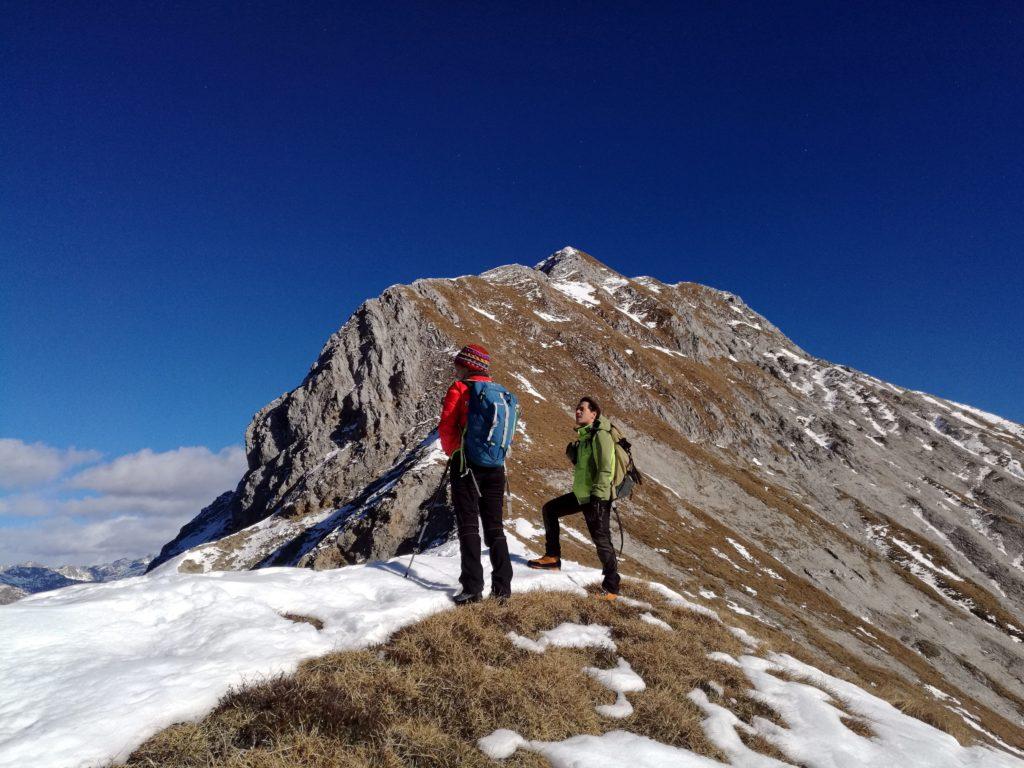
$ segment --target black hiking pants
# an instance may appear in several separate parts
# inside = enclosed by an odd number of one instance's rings
[[[560,531],[559,518],[582,511],[591,537],[596,547],[598,557],[602,565],[603,580],[602,587],[606,592],[618,594],[620,584],[615,551],[611,538],[610,527],[611,501],[590,500],[582,504],[577,499],[573,492],[557,497],[544,504],[542,511],[545,528],[546,547],[545,555],[561,559],[560,544]]]
[[[491,589],[494,596],[507,596],[511,594],[512,567],[502,521],[502,504],[505,487],[505,467],[482,467],[466,463],[466,473],[459,473],[460,458],[456,456],[453,462],[451,486],[460,546],[461,562],[460,583],[466,593],[483,593],[484,585],[481,552],[480,522],[483,529],[483,542],[490,550],[490,561],[492,566]]]

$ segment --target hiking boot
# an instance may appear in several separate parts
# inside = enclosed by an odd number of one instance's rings
[[[560,558],[546,555],[537,559],[527,561],[528,567],[532,569],[560,571],[561,565]]]
[[[450,599],[458,606],[466,605],[480,602],[482,599],[482,593],[468,593],[464,591],[455,595]]]
[[[492,592],[489,596],[496,601],[499,605],[504,606],[510,602],[511,596],[510,594],[496,594]]]
[[[602,590],[602,592],[596,595],[596,598],[601,601],[609,602],[613,602],[617,600],[619,594],[607,592]]]

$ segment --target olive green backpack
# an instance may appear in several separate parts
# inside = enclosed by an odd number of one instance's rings
[[[614,499],[628,498],[631,494],[634,487],[642,484],[642,476],[636,466],[631,453],[631,444],[614,424],[609,428],[615,447],[615,461],[612,486],[614,490]]]

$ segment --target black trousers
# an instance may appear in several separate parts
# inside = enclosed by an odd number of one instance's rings
[[[620,578],[617,570],[616,553],[611,541],[610,526],[611,501],[589,501],[580,505],[574,493],[569,493],[549,501],[541,508],[545,527],[546,555],[561,558],[559,518],[582,511],[591,537],[596,547],[598,557],[602,565],[603,581],[602,586],[606,592],[619,594]]]
[[[484,588],[481,554],[480,522],[482,522],[484,544],[490,548],[490,559],[492,567],[491,590],[495,596],[507,596],[511,594],[512,567],[502,521],[502,504],[505,487],[505,467],[481,467],[467,463],[467,472],[461,475],[457,467],[461,463],[457,455],[453,461],[451,487],[460,543],[461,563],[460,583],[466,593],[482,593]]]

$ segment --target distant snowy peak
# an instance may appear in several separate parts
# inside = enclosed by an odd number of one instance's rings
[[[123,558],[107,564],[83,567],[65,566],[58,570],[62,573],[73,571],[85,574],[86,577],[74,577],[82,580],[100,582],[104,582],[141,575],[145,572],[148,565],[152,559],[151,555],[140,558]]]
[[[152,558],[148,556],[141,558],[123,558],[112,563],[90,566],[79,566],[67,565],[56,568],[33,562],[22,563],[0,568],[0,584],[22,593],[13,599],[26,595],[48,591],[83,583],[111,581],[143,574]],[[0,601],[6,595],[14,594],[8,590],[0,594]]]
[[[565,247],[537,264],[534,269],[542,272],[554,281],[565,280],[590,283],[596,286],[601,285],[611,279],[623,282],[627,282],[626,278],[608,267],[590,255],[572,247]]]
[[[577,260],[582,260],[585,254],[570,246],[566,246],[550,255],[545,259],[537,263],[534,268],[549,275],[553,269],[560,264]]]
[[[9,565],[0,571],[0,583],[20,589],[31,594],[60,588],[81,582],[67,577],[53,569],[46,566],[34,563]]]

